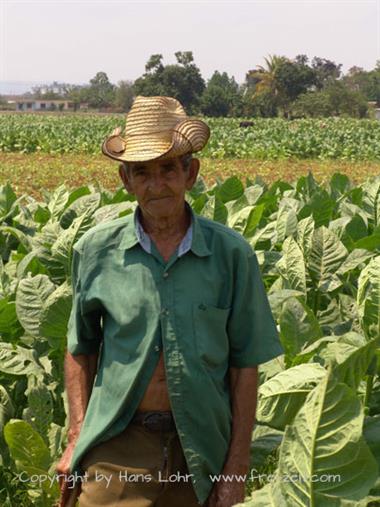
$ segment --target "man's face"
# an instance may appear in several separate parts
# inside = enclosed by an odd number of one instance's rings
[[[128,192],[135,195],[139,205],[144,215],[158,218],[162,218],[180,216],[183,210],[185,195],[186,190],[190,190],[194,184],[199,170],[199,161],[196,159],[192,159],[187,170],[184,170],[180,160],[178,157],[165,160],[156,160],[145,162],[133,162],[128,164],[129,166],[127,173],[121,168],[119,171],[120,176]]]

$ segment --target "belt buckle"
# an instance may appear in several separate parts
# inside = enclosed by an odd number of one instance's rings
[[[148,430],[153,431],[158,431],[162,429],[164,420],[165,419],[164,415],[156,412],[148,414],[144,417],[144,418],[142,422],[143,427]]]

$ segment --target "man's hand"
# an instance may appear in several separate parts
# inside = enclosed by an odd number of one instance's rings
[[[231,507],[236,504],[244,501],[245,495],[245,484],[237,481],[231,482],[220,481],[220,482],[215,483],[210,496],[207,503],[207,507]]]
[[[73,491],[73,481],[68,477],[70,474],[70,465],[75,445],[75,441],[73,441],[68,444],[60,460],[56,466],[56,471],[59,476],[60,494],[59,507],[65,507]]]

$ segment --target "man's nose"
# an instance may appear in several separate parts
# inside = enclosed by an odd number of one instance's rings
[[[165,184],[165,178],[160,174],[155,174],[154,176],[153,174],[149,180],[149,189],[154,192],[158,193],[164,188]]]

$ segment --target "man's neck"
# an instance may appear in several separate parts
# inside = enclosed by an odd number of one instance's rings
[[[158,218],[151,216],[144,215],[143,211],[140,208],[140,221],[144,231],[157,241],[163,241],[184,236],[191,222],[191,216],[184,203],[182,211],[179,215]]]

